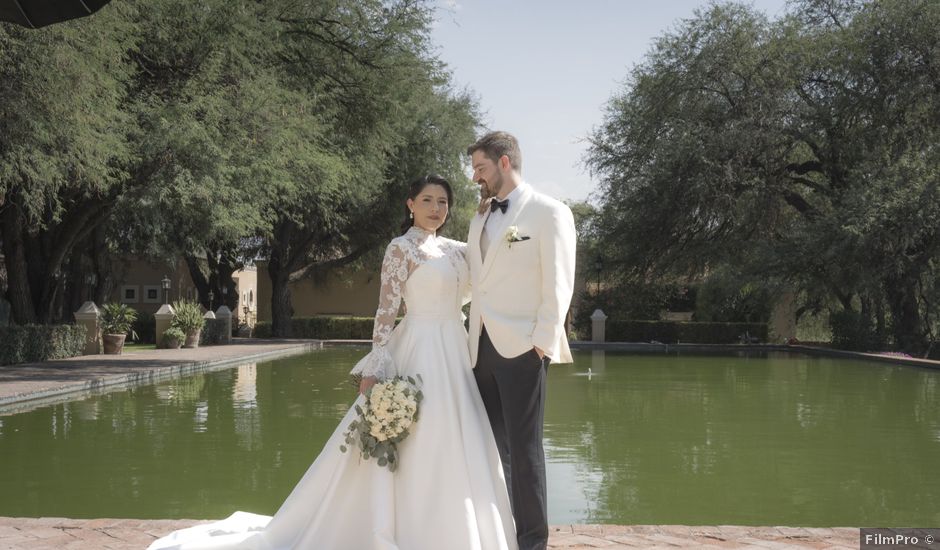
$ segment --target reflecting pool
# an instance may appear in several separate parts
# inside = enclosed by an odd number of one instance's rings
[[[807,526],[940,526],[940,371],[783,354],[742,357],[687,355],[642,355],[583,351],[575,353],[576,364],[550,366],[545,430],[549,483],[549,514],[551,523],[803,525]],[[40,408],[0,418],[0,516],[177,518],[219,518],[237,509],[272,514],[312,461],[355,397],[346,375],[365,348],[335,348]]]

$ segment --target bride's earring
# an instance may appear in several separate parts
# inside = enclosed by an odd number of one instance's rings
[[[413,219],[414,217],[413,211],[412,210],[409,214],[409,219]]]

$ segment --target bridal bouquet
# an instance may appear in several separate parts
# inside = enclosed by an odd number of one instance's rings
[[[340,446],[341,452],[347,452],[348,446],[358,446],[363,459],[376,458],[379,467],[386,467],[393,472],[398,468],[398,446],[409,434],[409,429],[417,421],[419,405],[423,397],[420,387],[422,380],[418,374],[417,378],[397,376],[383,382],[377,383],[366,392],[364,406],[354,405],[359,418],[351,422],[345,434],[345,444]]]

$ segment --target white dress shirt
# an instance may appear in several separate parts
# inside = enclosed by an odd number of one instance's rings
[[[489,246],[500,235],[505,233],[507,220],[511,219],[513,211],[518,208],[518,202],[520,194],[520,190],[527,184],[523,182],[518,185],[504,200],[509,199],[509,205],[504,214],[500,209],[486,213],[487,217],[481,235],[480,247],[482,256],[485,259]]]

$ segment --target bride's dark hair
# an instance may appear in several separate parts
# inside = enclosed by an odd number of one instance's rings
[[[437,185],[443,187],[446,193],[449,209],[453,207],[453,191],[448,181],[439,175],[433,174],[429,174],[416,179],[410,185],[408,199],[415,200],[420,193],[429,185]],[[410,217],[411,212],[406,203],[405,208],[405,218],[401,226],[402,234],[406,233],[413,225],[415,221]],[[450,217],[449,213],[441,227],[442,229],[447,223]]]

